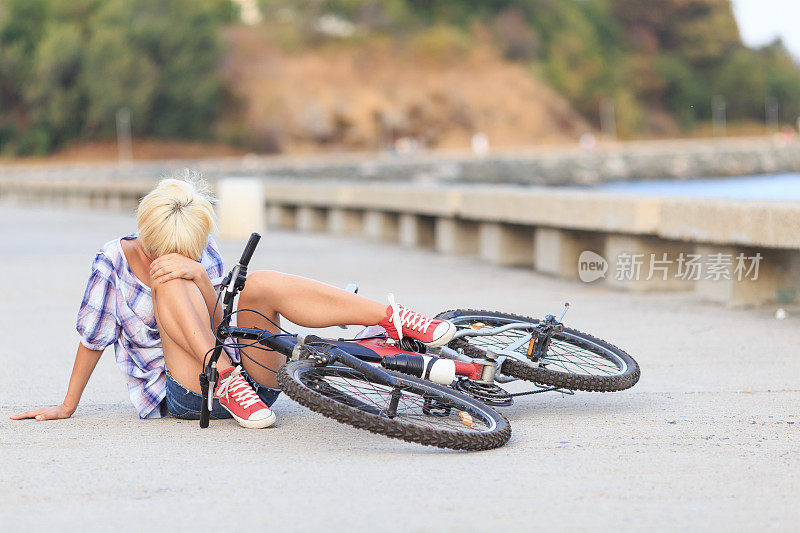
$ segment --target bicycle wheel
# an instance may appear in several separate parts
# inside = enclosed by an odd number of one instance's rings
[[[625,390],[635,385],[640,376],[640,368],[634,359],[621,349],[603,340],[570,328],[565,328],[562,332],[554,334],[546,356],[537,362],[522,361],[510,357],[506,358],[499,370],[502,374],[546,385],[573,390],[608,392]],[[481,323],[488,327],[495,327],[515,322],[538,324],[538,320],[524,316],[491,311],[458,309],[440,313],[436,318],[453,322],[460,329],[469,328]],[[530,327],[509,330],[495,335],[470,337],[464,337],[451,341],[448,347],[461,350],[470,357],[483,358],[487,348],[504,349],[528,335],[534,328]],[[526,359],[527,342],[515,349]]]
[[[314,366],[310,360],[301,360],[287,363],[279,370],[278,381],[284,392],[295,401],[323,415],[352,426],[406,441],[444,448],[463,450],[486,450],[504,445],[510,439],[511,429],[506,418],[478,401],[449,389],[408,375],[388,372],[403,381],[404,385],[395,416],[391,418],[387,415],[394,388],[369,381],[362,373],[341,365]]]

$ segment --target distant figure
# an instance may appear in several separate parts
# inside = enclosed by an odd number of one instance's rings
[[[781,144],[786,145],[790,145],[795,141],[796,135],[795,129],[788,125],[783,127],[780,134],[780,138]]]
[[[476,132],[472,137],[471,142],[471,146],[473,153],[479,157],[485,157],[488,155],[490,148],[489,138],[485,133],[481,132]]]
[[[394,146],[396,153],[404,155],[412,155],[422,150],[422,146],[421,142],[417,139],[410,137],[400,137],[395,141]]]
[[[592,152],[596,149],[597,145],[597,141],[595,135],[589,132],[582,134],[579,140],[579,145],[581,149],[588,152]]]

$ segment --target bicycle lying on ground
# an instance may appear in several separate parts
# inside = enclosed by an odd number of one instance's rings
[[[248,265],[260,237],[253,233],[240,260],[222,283],[223,318],[215,331],[217,343],[200,376],[203,404],[200,427],[208,427],[213,391],[218,380],[217,363],[225,345],[241,348],[262,347],[286,355],[290,360],[277,371],[278,383],[288,396],[306,407],[343,423],[398,439],[445,448],[469,450],[486,450],[504,445],[510,438],[511,428],[507,419],[491,407],[510,405],[514,396],[554,390],[570,393],[574,390],[616,391],[634,386],[639,376],[639,367],[629,355],[604,341],[568,328],[551,314],[541,321],[516,315],[486,311],[458,310],[442,313],[437,318],[449,320],[458,328],[449,345],[427,351],[425,345],[407,337],[394,342],[383,333],[372,334],[368,327],[354,339],[325,339],[309,334],[273,333],[265,330],[232,326],[231,319],[236,313],[249,310],[233,310],[234,298],[245,286]],[[535,390],[511,395],[499,385],[517,379],[534,382]]]

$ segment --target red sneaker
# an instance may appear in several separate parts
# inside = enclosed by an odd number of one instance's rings
[[[394,295],[390,293],[389,298],[390,304],[387,308],[387,315],[378,325],[384,328],[392,339],[398,340],[405,336],[416,339],[431,347],[437,347],[447,344],[452,338],[457,329],[451,322],[431,319],[395,303]]]
[[[215,393],[221,404],[237,421],[243,428],[266,428],[275,422],[276,418],[275,414],[259,397],[241,373],[241,366],[236,366],[220,371],[220,378]]]

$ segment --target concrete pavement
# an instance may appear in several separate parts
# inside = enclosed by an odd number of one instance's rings
[[[542,276],[528,270],[497,268],[468,259],[352,239],[284,232],[267,232],[251,265],[296,273],[341,286],[358,280],[362,294],[383,301],[389,289],[404,303],[426,314],[463,306],[539,315],[559,310],[565,300],[572,304],[566,323],[622,346],[640,362],[644,375],[632,390],[612,394],[578,393],[572,397],[551,393],[521,399],[504,411],[514,427],[511,441],[502,449],[477,453],[448,452],[395,441],[344,426],[309,411],[283,396],[275,405],[279,423],[267,430],[242,430],[232,421],[215,422],[202,432],[196,423],[171,419],[139,421],[130,403],[110,350],[103,356],[73,419],[52,422],[10,421],[8,415],[62,401],[77,344],[74,321],[93,253],[106,241],[134,230],[133,216],[114,213],[0,206],[0,328],[4,341],[0,354],[6,373],[0,392],[0,522],[2,530],[139,531],[145,528],[231,530],[255,526],[292,531],[318,530],[467,531],[484,529],[629,530],[797,530],[800,519],[800,348],[800,308],[791,308],[787,320],[774,320],[774,309],[728,310],[696,302],[689,294],[631,294]],[[221,242],[226,261],[236,260],[243,243]]]

